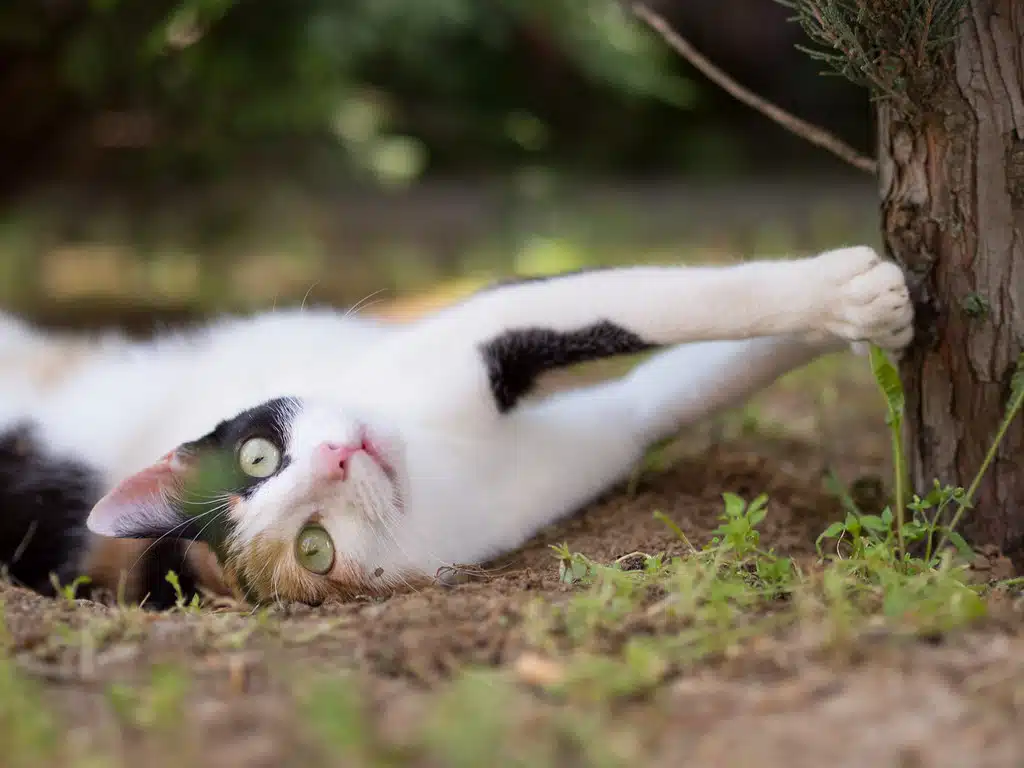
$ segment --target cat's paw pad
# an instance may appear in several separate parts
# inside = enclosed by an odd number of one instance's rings
[[[897,264],[883,260],[872,248],[860,246],[840,249],[823,253],[814,260],[823,282],[823,295],[828,299],[823,308],[825,315],[825,326],[828,331],[848,341],[872,343],[888,350],[899,351],[908,345],[913,337],[913,307],[903,272]]]

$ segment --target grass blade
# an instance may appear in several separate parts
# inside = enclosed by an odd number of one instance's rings
[[[902,433],[905,404],[905,395],[898,372],[883,351],[875,345],[870,346],[870,356],[872,373],[885,398],[888,412],[886,421],[890,429],[894,468],[896,526],[897,539],[901,558],[905,552],[904,530],[907,489],[907,472]]]

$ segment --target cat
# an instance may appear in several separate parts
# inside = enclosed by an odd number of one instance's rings
[[[312,604],[421,586],[455,564],[486,563],[623,481],[648,447],[707,415],[748,398],[783,374],[824,354],[868,341],[898,355],[912,339],[913,309],[901,269],[859,245],[801,258],[715,266],[641,266],[601,269],[500,283],[412,324],[389,323],[325,309],[290,310],[219,319],[199,328],[135,342],[114,334],[95,339],[54,337],[7,316],[0,320],[0,555],[14,580],[45,591],[51,572],[65,579],[80,571],[110,589],[127,571],[131,589],[158,602],[174,599],[163,578],[169,566],[187,579],[187,586],[256,602],[291,601]],[[534,398],[535,384],[548,371],[599,358],[646,353],[623,377]]]

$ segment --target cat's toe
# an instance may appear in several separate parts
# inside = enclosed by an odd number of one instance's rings
[[[852,246],[821,252],[813,261],[814,265],[833,283],[846,283],[859,277],[870,273],[874,268],[885,263],[880,255],[872,248],[868,246]]]
[[[903,271],[895,263],[883,260],[870,248],[858,247],[828,252],[821,257],[824,271],[832,273],[826,275],[827,290],[832,292],[833,299],[827,303],[829,318],[828,327],[832,332],[851,342],[869,342],[893,351],[901,350],[912,341],[914,311]]]

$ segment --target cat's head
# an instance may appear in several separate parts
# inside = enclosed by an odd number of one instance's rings
[[[223,422],[205,436],[177,447],[152,465],[122,481],[94,506],[87,523],[91,531],[106,536],[141,538],[177,537],[205,541],[218,556],[227,584],[238,594],[256,602],[279,600],[318,603],[332,596],[343,597],[386,590],[392,581],[372,563],[372,555],[400,522],[406,481],[403,445],[398,435],[379,424],[353,417],[336,406],[284,397],[264,403]]]

